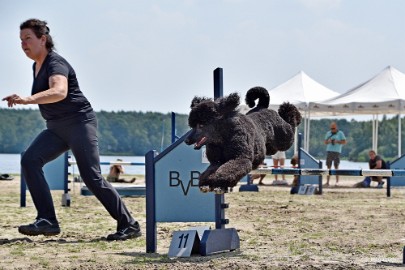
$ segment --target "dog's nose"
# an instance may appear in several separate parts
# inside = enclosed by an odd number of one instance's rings
[[[191,138],[194,136],[195,132],[195,130],[193,129],[187,134],[189,135],[185,138],[184,142],[188,145],[190,145],[194,143],[195,141]]]
[[[184,141],[187,145],[191,145],[192,143],[192,142],[188,136]]]

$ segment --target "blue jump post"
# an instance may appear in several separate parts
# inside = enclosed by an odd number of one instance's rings
[[[225,198],[224,194],[216,194],[215,197],[215,215],[216,219],[215,223],[216,225],[216,229],[221,229],[225,228],[225,224],[226,224],[230,221],[225,219],[225,217],[224,208],[228,206],[225,203]],[[222,68],[218,68],[214,70],[214,99],[218,98],[223,97],[223,72]]]
[[[209,230],[205,231],[201,240],[200,251],[201,255],[206,256],[220,251],[233,250],[237,249],[240,245],[239,241],[239,237],[236,230],[234,228],[226,229],[224,225],[229,223],[229,220],[225,218],[225,209],[229,207],[229,204],[225,203],[225,194],[215,194],[215,230]],[[218,68],[214,70],[214,97],[215,99],[219,98],[223,96],[223,72],[222,68]]]
[[[387,181],[386,192],[387,197],[391,197],[391,177],[387,177]],[[388,169],[391,169],[391,163],[388,161],[386,165],[387,165]]]
[[[146,165],[145,177],[146,181],[146,252],[155,253],[157,249],[157,222],[215,222],[215,230],[205,228],[200,240],[195,240],[198,245],[198,252],[204,256],[219,252],[236,250],[240,245],[239,237],[235,229],[224,229],[228,221],[225,217],[224,209],[228,207],[224,200],[224,194],[203,193],[199,190],[198,181],[201,172],[205,170],[208,166],[205,156],[204,149],[196,150],[184,143],[188,133],[180,138],[158,155],[155,151],[148,152],[145,157]],[[214,72],[214,89],[216,98],[222,96],[222,69],[218,68]],[[182,237],[187,234],[189,236],[190,231],[182,231]]]
[[[173,111],[171,114],[171,143],[173,143],[178,139],[180,138],[176,135],[176,115]]]

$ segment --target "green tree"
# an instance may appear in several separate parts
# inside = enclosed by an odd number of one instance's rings
[[[144,155],[151,150],[163,151],[171,144],[171,114],[167,113],[126,111],[111,112],[101,111],[97,112],[99,137],[99,146],[101,155]],[[324,159],[326,155],[325,151],[324,138],[326,132],[329,128],[330,122],[336,121],[340,129],[344,131],[347,138],[347,145],[343,146],[342,159],[354,161],[368,161],[368,152],[372,144],[372,122],[341,119],[315,119],[310,122],[310,133],[309,153],[318,159]],[[30,143],[45,127],[45,123],[38,110],[26,109],[0,109],[0,153],[21,153]],[[398,146],[398,126],[397,117],[391,118],[384,116],[379,122],[379,140],[377,152],[387,160],[396,159]],[[182,114],[176,114],[176,121],[175,126],[176,134],[179,138],[189,131],[188,122],[188,115]],[[402,128],[402,151],[405,151],[405,135],[404,128]],[[287,157],[293,157],[294,146],[287,151]],[[298,132],[304,133],[304,126],[302,123],[298,128]]]

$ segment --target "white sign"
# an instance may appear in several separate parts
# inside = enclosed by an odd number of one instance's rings
[[[306,184],[305,185],[301,185],[299,189],[298,194],[303,195],[314,195],[316,191],[316,185],[312,185]]]
[[[173,257],[190,257],[192,253],[193,254],[199,253],[200,240],[198,236],[197,230],[188,230],[184,231],[174,231],[168,254],[168,257],[172,258]]]

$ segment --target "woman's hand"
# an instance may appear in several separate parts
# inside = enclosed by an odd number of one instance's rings
[[[2,101],[7,101],[8,105],[8,107],[12,107],[16,105],[17,104],[28,104],[25,102],[27,102],[25,98],[21,98],[20,96],[16,94],[12,94],[2,99]]]
[[[49,79],[50,88],[44,91],[39,92],[31,96],[23,98],[16,94],[9,95],[1,100],[7,101],[8,107],[12,107],[18,104],[43,104],[54,103],[62,100],[67,97],[68,89],[68,85],[67,78],[62,75],[52,75]]]

